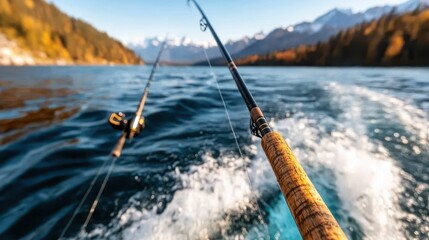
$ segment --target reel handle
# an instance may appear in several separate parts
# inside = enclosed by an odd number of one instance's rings
[[[108,121],[111,127],[117,130],[121,130],[121,131],[125,129],[128,123],[128,122],[125,118],[125,114],[121,112],[117,112],[119,113],[112,113],[109,118],[109,121]]]

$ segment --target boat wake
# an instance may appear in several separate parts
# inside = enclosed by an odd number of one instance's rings
[[[107,227],[100,226],[91,232],[89,236],[108,236],[115,235],[119,229],[125,229],[120,233],[124,239],[204,239],[215,237],[220,237],[224,238],[237,237],[243,238],[249,231],[246,227],[250,222],[260,226],[262,233],[265,225],[259,211],[259,207],[255,200],[255,195],[249,182],[245,168],[251,162],[248,158],[244,160],[226,155],[216,158],[207,153],[202,156],[204,163],[198,166],[193,166],[188,172],[182,173],[178,167],[174,173],[179,180],[181,189],[176,192],[173,198],[164,209],[161,202],[151,209],[142,209],[141,192],[131,198],[129,206],[119,213],[117,218]],[[237,222],[247,222],[239,227]],[[163,196],[151,196],[151,198],[163,198]]]
[[[333,117],[325,114],[315,115],[300,113],[291,118],[273,121],[275,128],[282,132],[292,146],[296,155],[300,159],[310,175],[327,174],[323,177],[318,176],[315,183],[325,200],[336,192],[340,199],[341,206],[336,206],[327,200],[328,205],[334,213],[349,236],[367,239],[402,239],[406,237],[404,219],[411,218],[422,219],[412,214],[408,213],[401,208],[401,198],[405,191],[403,180],[411,178],[409,174],[403,171],[391,150],[386,144],[396,139],[398,146],[412,149],[415,154],[421,154],[420,148],[426,144],[429,139],[428,135],[429,123],[424,112],[417,108],[399,99],[361,87],[354,87],[331,84],[324,88],[331,94],[330,107],[339,111]],[[382,127],[386,124],[402,124],[403,134],[386,132]],[[281,219],[276,215],[286,214],[278,211],[273,213],[277,219]],[[420,183],[423,188],[428,189],[428,184]],[[373,134],[381,135],[374,140]]]
[[[429,122],[424,112],[397,98],[362,87],[341,85],[332,83],[322,87],[327,93],[329,110],[308,112],[300,111],[290,117],[270,120],[273,127],[285,136],[324,199],[348,235],[353,238],[374,239],[402,239],[406,237],[405,220],[410,218],[425,221],[422,217],[406,211],[401,206],[406,189],[403,185],[403,180],[412,178],[409,173],[403,171],[389,143],[396,141],[399,147],[409,149],[411,153],[428,157],[427,149]],[[279,190],[269,165],[264,155],[258,139],[254,138],[253,144],[246,146],[249,158],[243,159],[225,153],[216,158],[208,151],[200,156],[203,160],[202,165],[194,165],[186,172],[177,167],[171,174],[178,180],[177,189],[172,196],[149,196],[153,199],[168,198],[166,206],[162,201],[152,207],[145,207],[143,192],[134,195],[108,226],[98,225],[89,236],[107,237],[120,235],[124,239],[200,239],[216,238],[231,239],[257,238],[264,239],[300,238]],[[391,133],[382,128],[386,124],[394,124],[400,131]],[[418,183],[422,189],[429,189],[426,183]],[[252,178],[250,183],[246,170]],[[315,108],[323,108],[316,103]]]

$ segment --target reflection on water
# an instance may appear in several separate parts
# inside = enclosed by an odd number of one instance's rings
[[[74,106],[68,106],[71,102],[57,101],[55,99],[65,99],[69,96],[76,93],[76,89],[52,88],[50,83],[60,81],[45,80],[40,82],[37,86],[17,86],[11,81],[0,81],[0,94],[1,98],[0,107],[0,146],[15,140],[38,128],[49,126],[62,121],[71,117],[78,112],[78,107]],[[59,102],[67,105],[58,106]]]
[[[53,124],[64,120],[69,118],[78,112],[78,108],[67,109],[67,107],[63,106],[62,107],[48,108],[43,108],[33,111],[25,112],[24,116],[16,118],[8,119],[4,119],[0,120],[0,133],[7,133],[0,142],[0,145],[6,144],[13,141],[37,128],[49,126]]]
[[[25,86],[17,87],[8,87],[11,83],[6,83],[1,87],[7,87],[0,91],[2,102],[0,102],[0,110],[5,110],[12,109],[20,107],[24,107],[26,101],[37,100],[44,100],[43,104],[47,104],[51,98],[58,97],[65,97],[71,94],[76,93],[72,90],[68,89],[54,89],[39,87],[29,87]],[[42,82],[42,87],[44,84]]]

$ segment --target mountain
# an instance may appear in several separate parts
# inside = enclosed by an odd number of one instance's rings
[[[395,6],[380,6],[370,8],[363,12],[355,13],[349,9],[333,9],[318,17],[313,22],[303,22],[293,25],[287,27],[274,29],[272,32],[268,33],[266,37],[256,41],[239,52],[230,54],[235,58],[244,58],[248,56],[267,54],[276,51],[288,49],[297,47],[301,45],[309,45],[328,40],[328,39],[341,31],[359,24],[377,19],[386,14],[393,13],[399,14],[417,9],[421,9],[429,6],[429,0],[410,0],[402,4]],[[225,64],[222,58],[211,59],[212,64],[217,65]],[[206,65],[206,61],[201,61],[194,64],[197,65]]]
[[[336,8],[332,10],[314,20],[313,24],[323,26],[331,26],[331,27],[340,29],[349,27],[358,23],[361,22],[362,18],[361,13],[355,14],[349,9],[338,9]]]
[[[397,13],[402,13],[416,10],[417,9],[421,9],[429,6],[429,0],[410,0],[406,2],[395,7],[396,14]]]
[[[183,63],[181,64],[192,63],[196,59],[200,60],[204,58],[204,53],[203,51],[205,48],[209,55],[213,57],[213,50],[215,50],[214,46],[211,46],[207,43],[200,43],[191,41],[189,38],[184,37],[182,38],[169,38],[166,46],[167,46],[163,54],[161,61],[166,62]],[[159,48],[163,40],[157,37],[149,38],[142,41],[138,41],[127,44],[127,46],[135,51],[139,56],[143,56],[149,62],[154,62],[159,51]]]
[[[393,11],[376,20],[369,22],[365,22],[344,30],[332,37],[327,41],[311,45],[302,45],[298,47],[287,50],[277,51],[264,55],[255,55],[235,60],[238,65],[273,65],[314,66],[429,66],[429,8],[424,9],[418,8],[408,13],[399,14]]]
[[[266,35],[258,33],[252,37],[248,37],[235,41],[227,41],[226,47],[234,58],[241,58],[252,55],[265,54],[279,50],[293,48],[303,44],[314,44],[328,39],[343,30],[354,26],[361,23],[371,21],[391,12],[402,13],[427,6],[429,6],[429,0],[410,0],[402,4],[395,6],[379,6],[370,8],[363,12],[354,13],[351,9],[341,9],[335,8],[320,16],[311,22],[303,22],[288,26],[275,29]],[[192,42],[190,39],[184,37],[170,40],[168,49],[163,59],[164,62],[187,64],[195,63],[200,64],[206,64],[204,48],[214,64],[219,64],[223,63],[220,53],[214,44]],[[153,62],[158,51],[160,39],[156,38],[150,38],[140,41],[129,43],[127,46],[132,49],[140,56],[144,56],[147,61]]]
[[[354,13],[349,9],[334,9],[317,18],[312,22],[303,22],[284,28],[279,28],[274,30],[267,35],[267,37],[256,42],[234,55],[234,57],[242,57],[257,54],[265,54],[274,51],[296,47],[301,44],[314,44],[320,41],[326,40],[330,37],[343,30],[364,22],[373,20],[379,18],[383,15],[393,12],[400,14],[403,13],[427,6],[429,6],[429,0],[410,0],[402,4],[395,6],[390,6],[374,7],[362,12]]]
[[[57,7],[42,0],[0,0],[0,65],[41,64],[143,64],[142,59],[118,41],[114,40],[105,33],[99,31],[84,21],[70,17],[60,11]]]
[[[187,64],[193,63],[199,61],[205,61],[206,58],[204,52],[205,49],[209,58],[214,58],[221,57],[219,50],[215,44],[200,42],[195,42],[188,38],[185,37],[181,38],[170,38],[167,43],[167,48],[163,55],[162,60],[164,62]],[[149,62],[154,62],[158,52],[160,45],[163,40],[157,37],[153,38],[149,38],[142,41],[131,42],[127,46],[135,51],[140,56],[144,57]],[[258,33],[251,37],[245,37],[236,41],[228,41],[225,45],[228,50],[232,53],[237,53],[256,41],[264,37],[263,33]]]

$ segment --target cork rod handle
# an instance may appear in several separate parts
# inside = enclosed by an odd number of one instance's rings
[[[119,158],[122,152],[122,150],[126,140],[126,133],[124,132],[118,140],[117,143],[112,151],[112,156],[117,157],[115,158]]]
[[[344,233],[331,213],[305,172],[300,164],[295,157],[290,148],[280,133],[276,132],[271,132],[262,137],[262,146],[275,174],[282,192],[303,239],[347,239]]]

